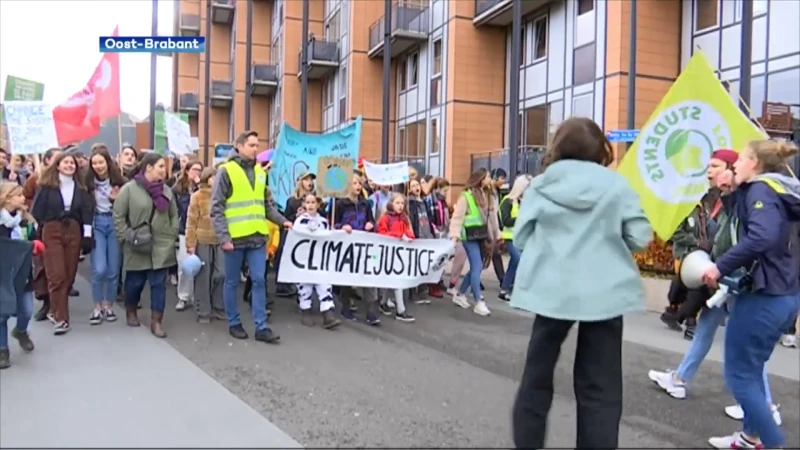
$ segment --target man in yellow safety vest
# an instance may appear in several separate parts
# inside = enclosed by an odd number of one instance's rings
[[[235,142],[235,153],[230,156],[228,161],[220,166],[214,179],[211,206],[211,216],[214,229],[224,253],[224,275],[223,298],[230,334],[236,339],[247,339],[248,335],[242,326],[238,309],[236,292],[241,279],[242,263],[247,262],[252,282],[252,315],[255,326],[255,339],[263,342],[274,343],[281,338],[267,326],[266,295],[266,245],[269,240],[267,220],[291,229],[291,223],[275,208],[267,182],[267,172],[256,163],[256,156],[259,151],[258,133],[247,131],[239,135]]]

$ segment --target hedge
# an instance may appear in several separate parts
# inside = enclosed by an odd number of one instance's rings
[[[635,254],[634,258],[641,270],[645,271],[669,274],[674,273],[674,260],[672,252],[672,246],[670,242],[661,241],[657,236],[648,246],[645,251]]]

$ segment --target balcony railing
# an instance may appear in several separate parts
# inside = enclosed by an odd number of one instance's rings
[[[508,1],[506,0],[475,0],[475,18],[486,12],[495,6],[499,4]]]
[[[391,16],[390,33],[391,38],[405,38],[416,39],[427,38],[429,31],[429,8],[397,3],[392,6]],[[385,21],[383,16],[370,26],[369,31],[369,44],[370,50],[375,49],[383,43],[385,31]]]
[[[335,41],[320,40],[315,38],[307,42],[308,62],[308,75],[309,79],[319,79],[333,72],[339,65],[339,44]],[[302,50],[298,55],[298,77],[302,72]]]
[[[200,32],[200,16],[193,14],[184,14],[186,13],[180,15],[179,25],[180,31],[181,36],[199,36]]]
[[[185,113],[189,114],[191,116],[196,116],[199,110],[198,94],[189,92],[189,93],[184,92],[179,94],[179,111]]]
[[[510,156],[508,148],[498,150],[474,154],[470,155],[471,163],[471,171],[473,172],[481,168],[485,168],[490,171],[494,169],[503,168],[508,174],[510,171]],[[526,173],[535,176],[542,172],[542,161],[547,148],[543,146],[520,146],[518,153],[517,166],[519,174]]]
[[[251,87],[251,95],[269,95],[275,91],[279,80],[278,71],[278,67],[275,65],[261,64],[254,64],[252,68]]]
[[[235,0],[212,0],[212,12],[211,17],[212,23],[224,25],[231,25],[233,21],[236,2]]]
[[[212,80],[210,98],[211,96],[211,107],[226,108],[231,106],[233,98],[233,85],[232,81],[224,80]]]

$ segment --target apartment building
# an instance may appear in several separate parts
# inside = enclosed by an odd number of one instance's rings
[[[607,130],[627,128],[631,2],[592,0],[522,0],[523,20],[519,68],[510,68],[512,0],[393,0],[388,48],[384,48],[384,1],[374,0],[308,0],[309,36],[302,36],[303,0],[186,0],[179,2],[176,29],[182,34],[210,35],[208,55],[179,54],[175,58],[174,109],[190,114],[192,130],[205,142],[205,61],[208,56],[210,80],[208,139],[210,149],[203,152],[210,161],[214,143],[229,142],[246,127],[258,131],[266,148],[274,144],[282,120],[299,129],[301,111],[300,55],[303,44],[308,46],[307,130],[311,132],[334,131],[359,115],[363,117],[361,155],[374,161],[380,159],[383,104],[383,53],[389,50],[392,60],[390,75],[390,158],[416,161],[428,173],[446,176],[459,184],[476,166],[507,164],[508,130],[516,125],[522,152],[545,146],[557,125],[570,116],[590,117]],[[731,96],[737,97],[742,0],[637,0],[635,126],[644,124],[695,49],[702,48],[730,87]],[[755,0],[752,85],[753,116],[778,131],[796,129],[800,114],[800,2]],[[520,70],[519,99],[510,100],[509,79],[512,70]],[[510,118],[510,101],[518,101],[520,114],[514,121]],[[523,158],[522,170],[532,170]]]

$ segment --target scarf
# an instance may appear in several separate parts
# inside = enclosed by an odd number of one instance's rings
[[[170,201],[164,194],[164,181],[152,182],[148,181],[142,174],[138,174],[134,179],[147,191],[150,196],[157,211],[163,213],[168,211],[170,203]]]
[[[0,209],[0,225],[11,230],[11,239],[17,239],[15,240],[23,239],[24,235],[23,237],[21,226],[22,218],[22,214],[17,213],[13,215],[5,209]]]

